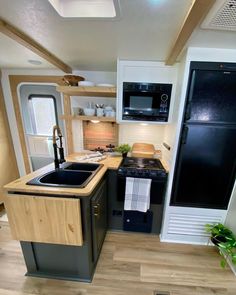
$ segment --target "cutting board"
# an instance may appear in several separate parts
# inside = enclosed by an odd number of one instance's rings
[[[144,157],[151,158],[153,157],[155,152],[155,148],[153,144],[139,143],[134,143],[132,147],[131,154],[134,157]]]

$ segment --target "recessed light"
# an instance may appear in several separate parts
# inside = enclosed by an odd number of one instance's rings
[[[96,123],[94,124],[101,122],[98,120],[91,120],[92,123]]]
[[[33,65],[40,65],[43,63],[41,61],[37,60],[28,60],[28,64],[29,63]]]

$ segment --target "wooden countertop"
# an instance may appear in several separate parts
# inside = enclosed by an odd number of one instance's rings
[[[104,175],[108,169],[118,169],[119,166],[122,160],[122,157],[115,157],[109,156],[98,163],[104,165],[97,173],[91,181],[87,184],[85,188],[73,188],[51,187],[47,186],[27,185],[26,183],[32,179],[48,172],[54,170],[54,163],[46,166],[20,178],[4,186],[5,191],[7,192],[11,191],[38,194],[45,194],[62,195],[89,196],[95,188]],[[65,158],[69,162],[80,162],[76,159],[82,154],[73,154]]]
[[[122,157],[116,156],[107,156],[107,158],[98,163],[104,165],[97,173],[93,178],[86,186],[85,188],[73,188],[51,187],[47,186],[27,185],[26,183],[32,179],[48,172],[54,170],[54,163],[46,166],[20,178],[4,186],[5,192],[19,192],[37,194],[46,194],[72,196],[89,196],[93,191],[108,169],[118,169],[119,166],[122,160]],[[79,162],[78,159],[81,153],[76,153],[68,156],[66,159],[69,162]],[[162,163],[166,170],[168,171],[167,165],[162,160]]]

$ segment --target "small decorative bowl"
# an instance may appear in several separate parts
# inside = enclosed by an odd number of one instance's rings
[[[84,115],[89,116],[94,116],[95,114],[95,109],[91,108],[84,108],[83,111],[84,111]]]
[[[90,87],[95,86],[95,83],[90,81],[81,81],[77,84],[80,86],[89,86]]]
[[[72,75],[65,75],[63,78],[63,83],[64,81],[65,85],[70,86],[78,86],[78,82],[80,81],[84,81],[84,78],[80,76]]]

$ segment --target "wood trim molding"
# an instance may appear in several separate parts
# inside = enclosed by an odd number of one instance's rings
[[[18,178],[19,174],[17,166],[15,154],[12,141],[7,115],[5,106],[3,94],[1,80],[0,81],[0,161],[1,165],[0,174],[0,204],[2,203],[3,199],[3,186],[8,183]],[[1,77],[1,70],[0,72],[0,79]]]
[[[166,60],[166,65],[173,65],[175,62],[177,58],[183,49],[186,43],[194,30],[199,23],[208,12],[216,1],[217,0],[195,0],[188,13],[183,24],[181,29],[175,42]]]
[[[70,120],[65,120],[66,135],[67,139],[67,150],[68,154],[72,154],[74,152],[73,143],[72,126],[72,121]],[[66,116],[70,116],[71,114],[71,100],[69,95],[64,94],[63,96],[64,114]]]
[[[27,147],[25,139],[23,123],[22,117],[21,115],[19,102],[18,97],[17,88],[20,83],[28,82],[37,83],[55,83],[59,85],[63,85],[61,76],[40,76],[18,75],[9,75],[9,79],[12,97],[14,108],[16,119],[18,130],[20,141],[23,157],[26,173],[30,173],[31,172],[30,163],[28,156]]]
[[[63,62],[53,54],[38,43],[30,37],[18,29],[1,19],[0,20],[0,32],[4,34],[20,44],[27,48],[52,64],[66,73],[72,73],[72,68]]]

